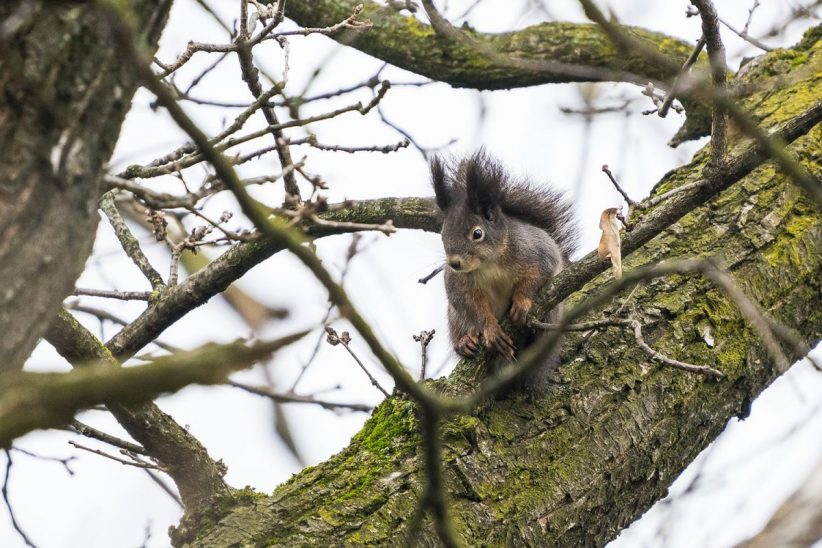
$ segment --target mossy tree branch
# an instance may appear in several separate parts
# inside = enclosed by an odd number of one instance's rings
[[[659,366],[650,360],[629,335],[618,332],[599,333],[588,339],[568,336],[561,385],[538,397],[516,396],[490,403],[472,416],[455,418],[444,425],[444,477],[455,527],[467,543],[561,545],[603,544],[663,495],[671,480],[719,433],[730,416],[745,415],[752,399],[778,374],[758,336],[730,302],[698,276],[675,276],[650,283],[633,293],[630,305],[653,321],[645,336],[663,353],[695,363],[709,364],[725,373],[726,379],[712,380]],[[381,405],[349,447],[325,463],[301,473],[271,495],[237,506],[219,521],[200,524],[197,537],[177,537],[174,542],[208,546],[230,540],[274,545],[390,543],[403,536],[425,487],[425,475],[419,447],[419,412],[412,402],[394,396]],[[757,300],[769,316],[798,331],[808,343],[822,334],[822,213],[768,161],[745,172],[740,181],[706,197],[707,204],[667,221],[675,224],[637,248],[624,262],[627,269],[675,257],[721,255],[738,286]],[[789,54],[803,61],[781,87],[750,97],[748,105],[764,128],[774,128],[813,109],[817,102],[822,46],[816,40],[805,40],[803,50]],[[808,169],[819,168],[822,130],[817,122],[789,147],[790,154]],[[690,164],[668,174],[653,191],[658,195],[702,177],[710,155],[702,149]],[[486,364],[462,361],[452,378],[431,383],[445,393],[462,393],[473,386]],[[754,81],[781,64],[779,52],[746,76]],[[732,132],[729,153],[740,154],[751,143]],[[602,275],[571,298],[576,302],[608,280]],[[418,541],[425,546],[438,542],[432,527],[422,527]],[[708,328],[717,344],[709,348],[701,333]],[[644,214],[650,219],[661,205]]]
[[[468,29],[467,34],[475,41],[502,55],[525,61],[557,63],[553,71],[547,63],[542,70],[492,62],[478,50],[446,36],[437,35],[432,27],[411,16],[404,16],[393,9],[371,1],[343,0],[290,0],[286,6],[286,16],[306,27],[328,27],[350,16],[357,4],[364,4],[360,17],[374,24],[368,31],[342,31],[332,36],[338,41],[402,68],[454,86],[481,89],[504,89],[550,83],[606,80],[616,73],[637,75],[642,83],[651,80],[665,80],[676,75],[669,67],[647,62],[641,55],[622,54],[596,25],[558,22],[543,23],[512,32],[496,34],[481,33]],[[624,31],[681,65],[691,53],[692,46],[683,41],[638,27],[624,26]],[[595,73],[574,75],[562,70],[562,65],[602,70],[601,77]]]

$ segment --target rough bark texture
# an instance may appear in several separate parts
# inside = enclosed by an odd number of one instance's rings
[[[0,299],[0,371],[19,369],[34,347],[65,296],[69,294],[90,252],[98,219],[96,212],[100,170],[111,154],[137,83],[131,73],[118,62],[106,28],[93,3],[75,4],[17,0],[0,4],[0,151],[0,276],[4,283]],[[163,27],[171,1],[131,1],[137,15],[143,46],[153,51]]]
[[[727,299],[698,276],[676,276],[647,283],[634,293],[630,305],[643,315],[647,342],[671,357],[719,368],[728,377],[717,381],[651,363],[628,333],[610,329],[586,340],[568,336],[561,382],[544,395],[497,400],[470,416],[450,421],[443,430],[445,473],[455,526],[468,545],[603,545],[663,495],[671,481],[722,430],[729,417],[746,415],[750,402],[777,376],[758,338]],[[346,449],[322,464],[302,471],[270,496],[248,493],[225,500],[226,515],[217,522],[202,522],[199,537],[190,545],[207,546],[245,543],[282,546],[400,544],[423,485],[416,408],[410,401],[394,396],[382,404]],[[817,340],[822,332],[822,214],[769,162],[694,211],[625,260],[625,269],[666,258],[722,254],[735,281],[774,318],[797,330],[807,342]],[[822,27],[809,32],[798,48],[773,52],[749,68],[741,79],[762,85],[745,103],[763,127],[772,128],[815,105],[822,82]],[[818,125],[788,148],[813,173],[820,174],[822,128]],[[709,154],[703,149],[691,163],[667,174],[653,191],[658,194],[700,178]],[[435,381],[444,392],[461,392],[477,380],[478,364],[462,362],[451,379]],[[415,540],[422,545],[438,545],[431,526],[425,526]],[[574,298],[578,300],[608,279],[604,274]],[[732,132],[731,154],[747,145]]]

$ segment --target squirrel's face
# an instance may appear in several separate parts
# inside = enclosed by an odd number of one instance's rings
[[[457,272],[470,272],[492,263],[502,255],[507,245],[507,240],[503,216],[496,214],[488,216],[474,213],[467,207],[455,207],[463,211],[453,211],[443,217],[442,239],[446,254],[448,267]]]
[[[437,204],[443,214],[442,238],[449,268],[457,272],[470,272],[493,263],[506,252],[507,244],[507,221],[501,210],[503,192],[501,185],[503,174],[502,168],[481,151],[454,167],[448,166],[438,156],[431,160],[432,181]]]

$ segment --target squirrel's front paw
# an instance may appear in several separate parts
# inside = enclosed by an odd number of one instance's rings
[[[485,340],[486,348],[494,351],[510,361],[513,361],[515,348],[511,339],[502,329],[498,324],[485,327],[483,334]]]
[[[467,358],[472,358],[476,356],[479,348],[479,333],[471,333],[464,335],[456,342],[455,349],[458,354]]]
[[[528,318],[528,314],[534,303],[528,298],[517,299],[515,298],[512,303],[509,314],[512,323],[517,326],[522,326],[526,325]]]

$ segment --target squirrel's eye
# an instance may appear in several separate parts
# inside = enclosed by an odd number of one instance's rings
[[[484,237],[484,233],[482,229],[480,228],[475,228],[472,233],[472,236],[473,240],[477,241],[481,241]]]

